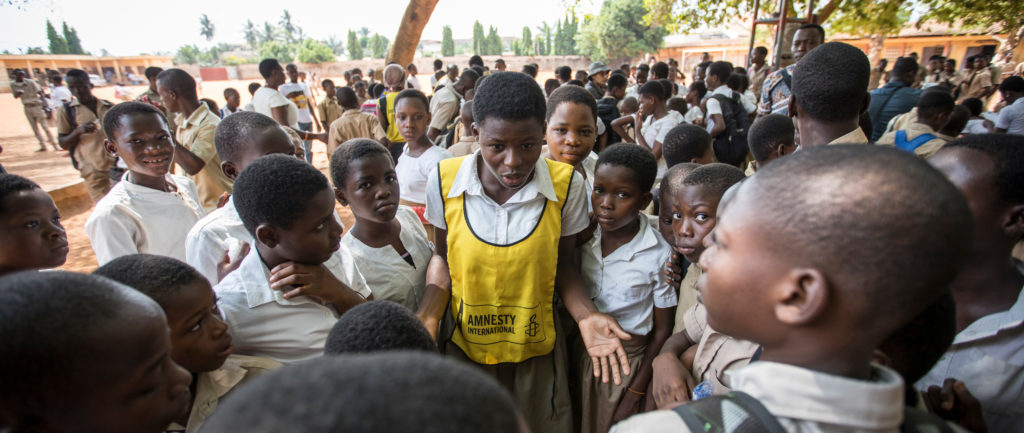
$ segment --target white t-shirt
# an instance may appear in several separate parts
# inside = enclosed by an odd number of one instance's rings
[[[177,192],[165,192],[137,185],[126,181],[131,172],[126,172],[121,179],[95,206],[85,224],[85,228],[100,266],[120,256],[139,253],[162,255],[185,261],[185,243],[186,235],[195,223],[206,215],[199,202],[196,185],[187,177],[169,174],[166,180],[177,187]]]
[[[407,80],[407,88],[413,88],[411,89],[421,90],[421,86],[418,79],[415,77],[409,77]]]
[[[689,124],[693,124],[697,119],[704,117],[704,114],[699,105],[695,105],[690,107],[687,112],[684,116],[684,122]]]
[[[395,168],[400,188],[401,200],[423,205],[426,201],[425,196],[427,177],[437,166],[438,161],[452,157],[450,152],[437,146],[432,146],[426,150],[418,157],[411,156],[409,152],[409,145],[405,144],[402,155],[398,160]]]
[[[666,280],[661,271],[662,265],[668,261],[672,253],[671,248],[644,215],[638,215],[640,226],[638,233],[627,243],[618,248],[606,257],[602,257],[601,237],[602,229],[598,229],[590,240],[582,247],[581,274],[583,282],[599,311],[613,317],[626,332],[637,335],[645,335],[653,329],[654,308],[668,308],[676,306],[678,301],[675,289]]]
[[[653,148],[656,142],[660,142],[664,143],[665,138],[670,130],[684,121],[681,114],[673,110],[668,110],[666,115],[659,119],[655,119],[653,115],[648,116],[643,123],[641,132],[648,146]],[[666,164],[663,157],[658,159],[658,172],[656,178],[658,181],[662,178],[666,169]]]
[[[375,299],[392,301],[401,304],[411,311],[415,312],[422,297],[425,287],[425,279],[428,263],[432,255],[432,250],[422,223],[416,213],[410,207],[400,206],[395,217],[401,225],[400,240],[415,265],[411,265],[390,245],[379,248],[370,247],[349,232],[341,240],[341,244],[349,249],[359,272],[366,278],[366,282],[373,290]]]
[[[1005,129],[1008,134],[1024,135],[1024,97],[1020,97],[1012,104],[1004,108],[999,112],[999,116],[995,124],[996,129]]]
[[[304,92],[303,94],[290,99],[297,109],[297,122],[306,123],[312,122],[312,118],[310,113],[312,97],[308,88],[304,83],[294,83],[288,82],[279,86],[278,90],[281,95],[288,99],[288,94],[298,91]]]
[[[288,125],[297,129],[298,115],[298,110],[295,104],[281,94],[276,90],[265,86],[259,88],[255,93],[252,100],[253,110],[259,113],[274,118],[270,109],[282,106],[287,106],[287,117]]]
[[[991,132],[984,125],[985,119],[969,119],[967,123],[962,131],[963,134],[986,134]]]
[[[60,106],[66,102],[71,102],[72,96],[70,92],[66,86],[60,85],[62,86],[55,86],[51,88],[51,93],[50,98],[48,102],[50,108],[54,108]]]

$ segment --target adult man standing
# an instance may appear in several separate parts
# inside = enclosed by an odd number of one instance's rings
[[[885,85],[870,92],[871,98],[868,112],[872,122],[872,134],[870,138],[872,142],[878,140],[884,133],[890,120],[894,117],[907,112],[916,106],[923,91],[912,87],[919,68],[917,62],[911,57],[901,57],[896,61],[891,73],[889,81]]]
[[[454,83],[448,84],[437,90],[430,102],[431,121],[428,133],[428,138],[433,141],[446,130],[448,126],[458,115],[462,100],[467,91],[474,88],[480,76],[471,69],[466,69]]]
[[[794,35],[792,43],[792,52],[794,63],[771,74],[764,82],[761,92],[761,96],[757,111],[758,117],[770,114],[778,114],[789,115],[789,102],[792,92],[792,73],[796,65],[804,55],[823,43],[825,38],[825,31],[819,24],[805,24],[800,26]]]
[[[156,79],[161,99],[172,113],[181,114],[180,123],[177,127],[173,161],[196,183],[201,206],[208,212],[216,210],[220,197],[225,193],[231,193],[233,182],[221,171],[221,162],[216,152],[214,141],[215,131],[221,119],[198,100],[195,80],[186,72],[180,69],[168,69],[160,73]]]
[[[604,62],[594,62],[589,66],[588,77],[588,82],[585,87],[585,88],[590,94],[594,96],[595,100],[600,99],[604,96],[605,90],[605,85],[607,81],[610,70]]]
[[[757,46],[750,54],[750,58],[751,66],[747,69],[750,80],[750,84],[749,88],[754,90],[755,95],[758,99],[762,96],[760,91],[764,82],[770,74],[770,68],[766,62],[766,58],[768,51],[766,47],[762,46]]]
[[[316,102],[313,98],[308,87],[303,83],[298,81],[299,75],[296,64],[288,64],[286,67],[287,74],[290,81],[279,86],[278,91],[296,105],[297,109],[297,125],[299,130],[307,132],[313,132],[313,126],[317,122],[317,129],[320,130],[315,111]],[[307,162],[312,162],[312,141],[304,138],[303,145]]]
[[[34,80],[27,78],[24,71],[20,69],[16,69],[13,74],[15,79],[10,84],[14,98],[21,100],[25,115],[39,143],[40,148],[37,151],[47,151],[42,135],[39,130],[40,126],[46,135],[48,141],[55,151],[59,149],[47,125],[47,108],[41,88]]]
[[[114,104],[108,101],[96,98],[92,93],[92,85],[86,71],[72,68],[65,76],[66,84],[74,98],[68,105],[57,107],[56,118],[59,145],[71,153],[72,162],[79,171],[92,201],[97,202],[108,192],[110,185],[109,171],[115,160],[104,150],[105,133],[100,123],[106,113]]]

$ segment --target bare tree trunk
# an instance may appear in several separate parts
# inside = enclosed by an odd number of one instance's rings
[[[818,23],[820,24],[826,22],[831,15],[837,8],[841,0],[831,0],[820,8],[816,14],[818,17]]]
[[[429,20],[438,0],[410,0],[397,33],[387,55],[386,59],[389,63],[393,61],[403,66],[413,61],[424,27]]]
[[[882,35],[876,35],[871,37],[868,49],[868,57],[871,65],[873,66],[877,64],[880,59],[884,56],[884,41],[886,40],[886,36]]]

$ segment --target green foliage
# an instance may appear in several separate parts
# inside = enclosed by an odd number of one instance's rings
[[[295,57],[296,46],[282,42],[272,41],[264,43],[260,48],[259,52],[260,58],[272,58],[276,59],[283,64],[292,62]]]
[[[753,12],[754,0],[643,0],[650,13],[644,18],[646,23],[665,27],[667,31],[674,33],[684,33],[704,27],[711,27],[718,26],[729,20],[739,17],[747,18],[751,16]],[[777,2],[767,1],[761,1],[761,15],[766,16],[778,8]],[[793,0],[792,5],[793,11],[805,11],[808,0]],[[819,0],[818,4],[824,3]]]
[[[538,45],[538,55],[548,55],[551,51],[552,46],[553,30],[545,20],[541,26],[537,26],[538,34],[538,39],[540,39],[542,43]]]
[[[231,66],[235,66],[250,63],[247,59],[236,56],[232,54],[226,57],[221,59],[221,63],[225,65]]]
[[[1021,41],[1024,31],[1024,3],[1019,0],[987,0],[983,1],[969,0],[921,0],[922,8],[925,12],[921,21],[932,19],[947,23],[956,23],[968,29],[983,29],[994,27],[1000,32],[1008,35],[1004,49],[1014,49]]]
[[[912,3],[900,0],[846,0],[830,17],[827,23],[827,27],[830,32],[846,33],[861,36],[885,36],[897,33],[909,20],[912,10]]]
[[[248,19],[243,29],[244,38],[249,47],[254,49],[258,46],[260,37],[259,32],[254,23]]]
[[[575,38],[579,45],[579,52],[596,60],[605,60],[626,57],[634,57],[645,52],[653,52],[660,48],[667,33],[663,27],[644,24],[643,18],[648,12],[642,0],[606,0],[603,5],[600,14],[584,24],[579,35]]]
[[[297,57],[299,62],[320,64],[326,62],[331,62],[335,60],[335,56],[334,51],[330,47],[323,43],[312,39],[304,39],[297,49]]]
[[[63,22],[63,36],[67,44],[67,52],[70,54],[86,54],[81,44],[81,41],[77,34],[77,30]]]
[[[47,19],[47,36],[49,44],[49,50],[50,54],[68,54],[68,48],[66,40],[59,34],[51,22]]]
[[[517,45],[519,49],[519,53],[516,55],[524,55],[531,56],[536,55],[532,33],[529,27],[525,26],[523,29],[522,38]]]
[[[474,22],[473,33],[473,54],[479,55],[484,54],[485,46],[486,40],[485,42],[484,30],[482,25],[478,20]]]
[[[442,34],[442,41],[441,48],[442,56],[449,57],[454,56],[455,52],[454,39],[453,41],[452,31],[451,27],[447,25],[443,27]]]
[[[175,56],[174,61],[175,64],[198,64],[202,53],[200,49],[195,44],[192,45],[184,45],[179,48]]]
[[[502,41],[495,27],[491,26],[489,29],[488,34],[485,40],[485,50],[484,54],[489,55],[502,55],[503,47]]]
[[[200,52],[199,59],[199,64],[202,66],[214,66],[220,64],[220,55],[222,51],[221,47],[214,46],[205,51]]]
[[[344,43],[334,35],[329,35],[328,39],[322,42],[326,45],[331,48],[333,53],[336,55],[344,55],[345,49]]]
[[[270,23],[265,21],[263,25],[263,31],[259,32],[259,36],[261,44],[264,44],[273,41],[277,40],[278,30]]]
[[[292,23],[292,18],[290,12],[286,9],[282,12],[282,16],[279,21],[279,24],[281,28],[286,41],[290,43],[293,43],[297,40],[295,39],[297,27]]]
[[[384,58],[386,55],[389,42],[387,38],[378,34],[374,34],[370,39],[370,47],[372,58],[379,59]]]
[[[29,47],[25,50],[25,54],[46,54],[45,50],[41,47],[36,46],[38,47]]]
[[[574,55],[578,53],[576,42],[576,36],[579,31],[579,22],[576,17],[567,15],[563,21],[558,21],[553,38],[554,40],[553,55]]]
[[[370,35],[370,31],[368,27],[363,27],[358,30],[360,44],[364,51],[369,50]]]
[[[364,58],[363,48],[355,31],[349,30],[348,35],[347,42],[348,56],[350,60],[360,60]]]
[[[201,26],[200,33],[207,41],[211,41],[214,35],[215,31],[215,26],[206,14],[203,14],[200,18],[200,24]]]

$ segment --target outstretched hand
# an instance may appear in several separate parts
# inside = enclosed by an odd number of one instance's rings
[[[587,351],[591,358],[594,366],[594,378],[600,377],[603,383],[608,383],[610,376],[616,385],[622,384],[622,375],[630,375],[630,368],[626,354],[620,340],[630,340],[632,337],[622,329],[614,319],[607,315],[599,313],[593,313],[578,322],[582,338]]]

